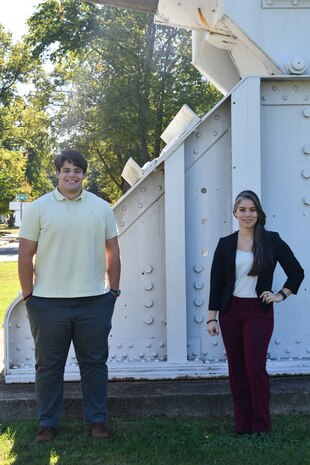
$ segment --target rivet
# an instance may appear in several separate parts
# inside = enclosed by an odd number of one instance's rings
[[[157,352],[153,352],[152,355],[154,358],[158,357],[158,353]]]
[[[218,345],[218,341],[214,341],[212,344],[213,346],[217,346]]]
[[[116,358],[116,354],[114,353],[112,354],[111,355],[112,360],[113,359]]]
[[[144,320],[145,324],[149,325],[153,323],[153,318],[152,316],[148,316],[144,318]]]
[[[153,289],[153,284],[152,282],[148,282],[144,284],[144,289],[148,291],[149,291]]]
[[[281,340],[280,339],[276,339],[275,342],[275,344],[279,345],[281,342]]]
[[[27,361],[31,360],[31,357],[30,356],[26,356],[26,360],[29,360]]]
[[[119,342],[117,345],[117,348],[121,348],[122,346],[121,342],[120,344]]]
[[[16,326],[18,328],[22,327],[21,326],[21,323],[17,323]]]
[[[203,305],[204,301],[204,300],[199,298],[195,298],[194,303],[195,306],[197,307],[201,307]]]
[[[220,117],[217,113],[214,117],[215,120],[219,120]]]
[[[31,339],[31,335],[27,335],[26,337],[28,341],[29,340]]]
[[[308,101],[309,97],[306,95],[302,98],[306,101]]]
[[[281,98],[285,101],[289,98],[287,97],[289,96],[285,95]]]
[[[201,251],[201,253],[203,256],[207,256],[208,254],[208,250],[204,249]]]
[[[144,358],[145,356],[145,354],[144,353],[140,353],[139,356],[140,358]]]
[[[303,112],[303,113],[306,118],[310,118],[310,108],[305,108]]]
[[[200,290],[202,289],[204,285],[203,282],[198,281],[194,283],[194,285],[195,289]]]
[[[144,304],[146,308],[150,308],[152,307],[154,303],[153,300],[149,299],[146,299],[144,302]]]
[[[146,188],[145,190],[145,187],[141,187],[140,191],[141,189],[141,192],[145,192]]]
[[[310,169],[304,169],[302,172],[302,176],[307,179],[310,178]]]
[[[203,225],[204,223],[204,225],[208,223],[208,222],[207,218],[203,218],[201,221]]]
[[[194,270],[196,273],[200,273],[202,272],[204,268],[203,265],[199,264],[197,264],[194,266]]]
[[[196,134],[196,138],[200,138],[201,137],[201,133],[197,132]]]
[[[149,348],[152,346],[150,342],[148,342],[147,344],[146,342],[146,347]]]
[[[199,151],[195,149],[193,152],[194,154],[198,154],[199,152]]]
[[[148,273],[148,274],[152,272],[153,271],[153,267],[150,265],[146,265],[143,269],[144,273]]]
[[[279,90],[278,89],[278,88],[275,84],[273,87],[272,85],[272,90],[275,91]]]
[[[125,226],[125,222],[123,221],[121,221],[120,224],[121,227],[124,227]]]
[[[306,196],[305,198],[304,196],[304,204],[309,205],[310,205],[310,196]]]
[[[125,205],[123,205],[122,208],[123,211],[126,211],[127,210],[127,206]]]
[[[164,342],[160,342],[159,345],[159,347],[163,348],[165,345],[165,343]]]
[[[310,144],[308,144],[304,146],[303,149],[304,154],[309,155],[310,153]]]
[[[213,132],[212,130],[212,134],[214,137],[217,136],[218,132],[214,130]]]
[[[301,342],[301,340],[299,339],[297,339],[295,340],[296,344],[300,344]]]
[[[133,343],[131,342],[129,343],[128,344],[128,348],[133,348]]]
[[[158,191],[161,191],[162,190],[162,186],[160,185],[158,185],[157,188]]]
[[[194,321],[199,324],[200,324],[204,321],[204,317],[201,315],[197,315],[194,317]]]
[[[141,208],[139,209],[143,208],[143,204],[141,203],[139,203],[138,206],[138,208]]]
[[[19,347],[18,345],[16,348],[17,351],[20,351],[21,349],[20,345]]]
[[[207,193],[207,189],[208,188],[205,187],[201,188],[201,192],[202,194],[206,194]]]
[[[264,95],[261,97],[264,102],[266,99],[266,97]]]
[[[294,5],[298,5],[299,1],[297,0],[292,0],[292,4]]]
[[[126,359],[128,356],[127,352],[126,354],[125,352],[123,355],[123,359],[124,357]]]
[[[293,88],[294,91],[297,91],[298,90],[298,86],[296,85],[294,85]]]

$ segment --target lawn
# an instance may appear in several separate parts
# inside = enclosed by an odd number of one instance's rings
[[[19,230],[19,228],[18,227],[10,228],[5,224],[0,224],[0,236],[7,234],[11,234],[10,233],[14,234],[18,234]]]
[[[1,325],[4,319],[5,312],[9,305],[12,301],[18,294],[20,290],[20,286],[18,278],[17,266],[17,262],[0,262],[0,323]]]
[[[50,444],[37,444],[34,440],[37,426],[35,421],[27,421],[3,424],[0,431],[0,465],[143,465],[310,465],[310,416],[294,415],[296,416],[273,416],[273,432],[260,436],[235,436],[232,432],[232,418],[192,419],[170,419],[164,418],[142,419],[114,419],[110,424],[114,437],[108,441],[98,441],[90,439],[86,426],[76,420],[66,421],[62,423],[55,441]]]

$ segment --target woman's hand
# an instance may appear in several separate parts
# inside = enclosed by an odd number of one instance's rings
[[[208,333],[212,336],[215,336],[219,334],[219,326],[217,321],[209,321],[211,322],[207,323],[207,329]]]
[[[262,301],[268,304],[274,302],[278,303],[284,300],[282,295],[278,293],[274,293],[271,291],[264,291],[260,296],[261,299],[262,297]]]

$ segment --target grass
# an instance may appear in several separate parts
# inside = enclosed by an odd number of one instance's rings
[[[11,234],[17,234],[19,230],[19,228],[18,227],[8,228],[9,227],[5,224],[0,224],[0,236],[7,234],[13,233]]]
[[[4,318],[5,312],[9,305],[12,301],[18,294],[20,290],[20,286],[18,276],[17,266],[17,262],[0,262],[0,326],[2,323]]]
[[[0,465],[143,465],[310,465],[310,416],[273,416],[273,432],[260,436],[235,436],[232,432],[232,418],[194,419],[167,419],[163,418],[143,419],[114,419],[110,424],[114,437],[108,441],[98,441],[90,439],[87,427],[77,420],[63,421],[54,442],[50,444],[37,444],[34,440],[37,426],[35,421],[24,421],[1,425],[0,436]]]

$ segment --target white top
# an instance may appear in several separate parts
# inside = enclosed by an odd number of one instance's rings
[[[35,263],[35,278],[33,295],[41,297],[79,297],[100,295],[108,291],[106,279],[106,240],[117,236],[117,229],[113,212],[108,203],[95,195],[84,190],[76,200],[70,200],[64,196],[56,189],[31,203],[24,212],[19,237],[38,242]]]
[[[257,298],[256,287],[258,276],[248,276],[248,274],[251,269],[253,262],[253,254],[251,251],[245,252],[237,249],[236,256],[236,260],[235,264],[236,272],[235,286],[234,290],[233,295],[237,297],[248,298]]]

